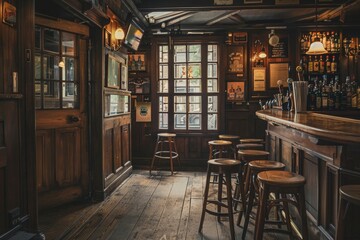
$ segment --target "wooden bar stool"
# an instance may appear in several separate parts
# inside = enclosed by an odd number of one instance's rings
[[[232,145],[231,149],[233,153],[234,157],[235,160],[236,158],[236,145],[240,138],[240,136],[235,135],[221,134],[220,136],[219,134],[219,139],[222,140],[231,141],[232,143]]]
[[[219,222],[221,216],[228,216],[229,220],[231,239],[235,240],[234,222],[233,215],[232,196],[231,175],[235,173],[239,173],[240,161],[232,159],[218,158],[220,159],[212,159],[208,161],[207,173],[202,211],[199,229],[201,233],[204,221],[205,212],[216,216]],[[219,175],[218,190],[217,200],[208,200],[209,192],[210,178],[212,173],[215,173]],[[226,191],[226,198],[222,197],[223,179],[223,175],[225,175]],[[217,211],[214,211],[207,208],[208,204],[213,204],[217,206]],[[222,207],[226,208],[228,212],[221,212]],[[222,202],[226,199],[227,204]]]
[[[241,168],[240,172],[243,174],[237,183],[235,190],[234,197],[235,200],[234,207],[237,208],[237,203],[244,200],[246,201],[246,196],[248,192],[249,181],[248,164],[250,162],[254,160],[266,160],[270,154],[268,151],[258,150],[240,150],[238,151],[239,159],[241,162]],[[244,211],[240,211],[238,221],[238,226],[240,223],[242,218],[243,212],[247,211],[245,209],[241,209]],[[242,205],[246,207],[246,202]],[[243,195],[245,196],[240,196]]]
[[[232,146],[232,142],[231,141],[221,140],[213,140],[208,142],[209,146],[209,160],[214,158],[214,156],[218,155],[218,158],[222,158],[224,153],[228,152],[229,148],[230,150]]]
[[[360,185],[344,185],[346,186],[341,186],[339,190],[340,194],[339,210],[338,217],[336,233],[335,240],[341,240],[346,239],[345,231],[346,221],[346,216],[351,203],[355,205],[360,206]]]
[[[240,139],[240,143],[242,144],[249,143],[258,143],[263,144],[266,142],[262,139],[252,138],[247,138],[243,139]]]
[[[237,150],[264,150],[264,145],[260,143],[240,143],[242,144],[237,144],[236,147]]]
[[[286,233],[285,231],[280,229],[264,229],[266,214],[271,206],[282,203],[286,214],[288,211],[288,204],[294,205],[297,209],[301,218],[302,230],[302,239],[307,240],[308,238],[307,218],[306,214],[305,197],[304,191],[305,179],[303,176],[287,171],[272,170],[270,171],[264,171],[259,173],[257,177],[259,184],[259,201],[255,226],[255,240],[263,240],[263,231],[270,231]],[[269,200],[270,193],[275,193],[275,195],[280,195],[284,197],[273,200]],[[286,194],[292,194],[296,197],[296,201],[286,198]],[[289,217],[286,215],[287,221],[289,221]],[[291,231],[287,233],[292,235]]]
[[[159,133],[157,136],[157,141],[154,154],[152,160],[150,168],[150,176],[152,170],[154,166],[154,163],[156,159],[163,159],[170,160],[170,163],[171,175],[173,175],[173,159],[177,158],[179,162],[179,156],[177,152],[177,149],[175,141],[176,134],[172,133]],[[168,149],[164,150],[164,143],[167,144]],[[159,149],[160,146],[160,151]]]
[[[248,205],[247,205],[246,209],[247,211],[245,215],[245,221],[242,235],[242,239],[245,239],[249,221],[256,193],[258,193],[258,187],[257,176],[260,172],[264,171],[275,170],[284,170],[286,166],[282,163],[274,161],[264,160],[254,160],[249,163],[250,180]],[[238,218],[238,220],[238,226],[240,223]]]

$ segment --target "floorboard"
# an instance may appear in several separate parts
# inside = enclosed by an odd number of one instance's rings
[[[76,203],[67,205],[40,214],[40,229],[45,235],[47,240],[66,240],[70,239],[85,240],[99,239],[120,240],[134,239],[142,240],[230,240],[229,221],[224,217],[218,223],[216,217],[206,213],[202,232],[198,233],[206,176],[205,172],[179,172],[171,177],[168,172],[154,171],[155,175],[149,176],[148,171],[137,170],[104,201],[100,203],[82,204]],[[275,239],[281,240],[289,238],[285,236],[272,234],[266,234],[264,239],[268,240]],[[217,184],[210,184],[210,198],[216,198]],[[253,239],[253,221],[251,221],[246,239]],[[241,239],[242,227],[235,226],[236,240]],[[237,215],[234,216],[235,223]]]

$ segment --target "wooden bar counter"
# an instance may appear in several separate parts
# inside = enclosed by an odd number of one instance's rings
[[[336,227],[339,194],[338,190],[340,186],[350,184],[360,184],[360,120],[335,116],[319,113],[310,112],[297,114],[276,109],[262,110],[256,112],[257,117],[263,120],[267,121],[267,147],[271,154],[271,159],[285,163],[286,169],[300,174],[305,177],[307,182],[305,186],[306,204],[308,216],[310,220],[310,227],[319,239],[333,239]],[[349,217],[346,221],[346,227],[347,239],[360,239],[360,208],[349,209]],[[293,216],[294,222],[297,223],[298,216]],[[355,114],[360,115],[360,111]]]

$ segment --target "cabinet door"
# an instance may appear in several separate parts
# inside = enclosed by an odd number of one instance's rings
[[[126,125],[122,126],[121,142],[122,150],[122,165],[125,165],[126,162],[130,161],[130,127],[129,125]]]

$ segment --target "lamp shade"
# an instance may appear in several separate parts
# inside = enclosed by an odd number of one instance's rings
[[[125,34],[122,28],[117,28],[115,32],[115,39],[118,40],[123,40],[125,36]]]
[[[258,55],[260,59],[261,58],[266,58],[267,54],[266,55],[265,49],[263,46],[262,48]]]
[[[308,55],[316,55],[327,54],[328,52],[324,47],[322,43],[321,43],[319,38],[315,38],[314,42],[312,42],[309,49],[306,53]]]

